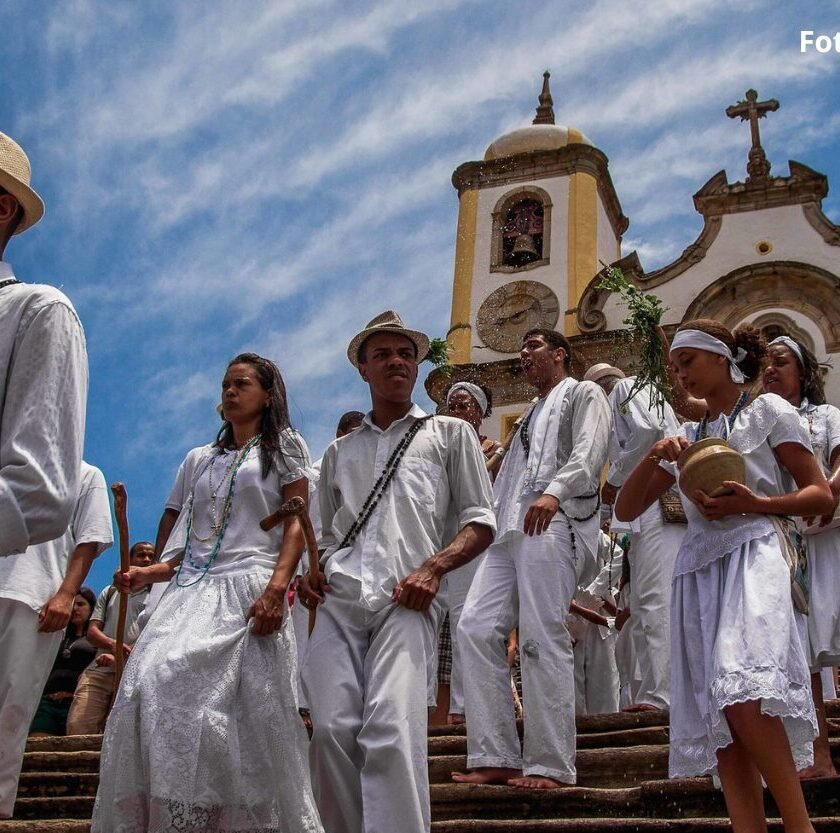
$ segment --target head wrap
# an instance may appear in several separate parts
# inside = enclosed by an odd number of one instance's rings
[[[461,381],[452,385],[447,394],[446,401],[448,406],[451,396],[458,390],[463,390],[472,396],[481,410],[482,416],[486,415],[488,408],[488,401],[486,396],[479,386],[469,382]]]
[[[797,358],[801,367],[804,369],[805,363],[802,351],[797,342],[788,336],[782,335],[769,342],[768,347],[770,346],[779,344],[788,348]]]
[[[702,350],[724,356],[729,361],[729,372],[731,380],[737,384],[745,384],[745,376],[737,364],[745,358],[748,353],[740,346],[734,356],[730,348],[722,341],[706,332],[694,329],[685,329],[677,332],[671,344],[670,350],[671,354],[678,349],[689,348]]]

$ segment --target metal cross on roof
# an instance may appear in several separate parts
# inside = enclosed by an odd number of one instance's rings
[[[767,112],[773,112],[779,109],[779,101],[773,98],[759,103],[757,92],[753,89],[749,89],[746,93],[746,99],[726,108],[726,115],[731,118],[739,118],[743,121],[750,121],[752,145],[748,157],[747,171],[748,175],[747,182],[767,179],[771,166],[761,145],[758,123],[758,119],[764,117]]]

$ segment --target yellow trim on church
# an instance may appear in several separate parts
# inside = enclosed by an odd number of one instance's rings
[[[455,255],[455,262],[452,301],[451,326],[447,338],[450,348],[450,361],[454,364],[468,364],[471,360],[471,327],[470,322],[472,286],[475,258],[479,193],[478,189],[471,189],[463,192],[460,199]]]
[[[587,285],[597,271],[598,262],[597,251],[598,227],[597,180],[590,173],[576,172],[569,175],[568,239],[568,310],[575,310]],[[564,329],[566,337],[580,334],[574,312],[566,312]]]

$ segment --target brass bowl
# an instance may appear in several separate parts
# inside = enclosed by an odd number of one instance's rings
[[[722,485],[724,481],[733,481],[744,485],[746,481],[746,469],[744,457],[729,446],[725,440],[715,437],[709,437],[694,443],[685,449],[677,458],[677,465],[680,472],[679,488],[689,499],[698,489],[711,497],[716,497],[731,494],[732,490]]]

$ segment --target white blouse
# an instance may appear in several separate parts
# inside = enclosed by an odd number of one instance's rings
[[[198,577],[213,556],[218,540],[212,529],[213,516],[222,519],[231,476],[233,477],[231,512],[218,550],[207,575],[226,576],[250,572],[262,568],[271,571],[276,564],[283,538],[283,523],[266,532],[259,527],[260,521],[279,507],[282,502],[282,487],[307,476],[310,459],[308,449],[302,437],[291,428],[280,434],[281,454],[266,478],[262,477],[259,445],[250,449],[234,476],[235,460],[242,450],[229,450],[219,453],[219,449],[208,448],[201,460],[196,462],[190,493],[162,555],[162,560],[170,560],[185,553],[181,569],[182,584]],[[217,491],[214,507],[210,486],[211,467],[214,487]]]

